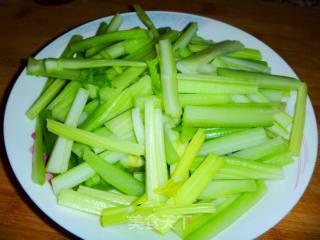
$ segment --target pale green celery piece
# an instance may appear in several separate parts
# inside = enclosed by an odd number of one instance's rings
[[[159,33],[152,21],[146,13],[139,4],[134,4],[133,6],[139,18],[146,27],[151,31],[153,38],[156,42],[159,37]]]
[[[223,94],[203,94],[198,93],[194,94],[179,94],[179,98],[182,106],[184,107],[188,105],[204,106],[208,106],[218,104],[225,104],[234,102],[232,100],[232,99],[231,95]]]
[[[183,119],[183,123],[185,126],[196,127],[267,127],[273,125],[273,117],[278,111],[273,105],[267,104],[228,104],[224,105],[217,105],[208,107],[204,106],[186,106],[184,110]]]
[[[65,99],[65,101],[59,103],[54,106],[51,111],[51,118],[58,121],[62,122],[66,122],[65,121],[70,110],[73,102],[75,100],[76,94],[78,92],[73,92],[75,93],[69,96],[69,97]]]
[[[247,95],[252,102],[257,103],[268,103],[271,101],[261,93],[259,92],[254,94],[249,94]]]
[[[47,58],[49,59],[45,59],[44,64],[45,64],[45,68],[48,73],[55,72],[65,69],[76,69],[74,70],[81,69],[91,68],[108,67],[118,66],[127,67],[146,67],[146,63],[145,63],[141,61],[133,61],[123,60],[115,59],[117,60],[99,59],[63,59]]]
[[[191,22],[181,34],[178,39],[174,42],[173,47],[173,49],[174,51],[183,49],[187,47],[187,46],[190,42],[193,36],[195,36],[198,29],[198,24],[195,22]]]
[[[130,39],[149,38],[148,33],[146,30],[138,28],[132,28],[134,29],[123,30],[111,32],[106,33],[98,36],[94,36],[83,40],[76,43],[71,44],[71,49],[76,52],[82,51],[95,46],[112,42]]]
[[[197,230],[190,234],[185,238],[186,240],[211,239],[229,226],[256,204],[264,195],[267,189],[263,181],[257,181],[257,191],[253,192],[245,193],[243,194],[217,215],[212,217],[207,223]]]
[[[37,117],[35,128],[35,136],[33,153],[32,160],[32,166],[31,177],[33,182],[37,184],[42,185],[45,183],[45,172],[44,151],[43,137],[42,130],[42,120],[38,118]]]
[[[297,95],[295,107],[295,112],[293,118],[293,122],[290,135],[289,144],[289,148],[291,152],[292,152],[294,156],[299,156],[302,142],[303,140],[305,122],[306,114],[307,89],[307,85],[305,83],[301,83],[297,91]]]
[[[83,157],[86,162],[87,163],[108,183],[113,186],[120,191],[129,195],[138,196],[142,195],[144,192],[144,185],[127,172],[118,168],[115,166],[109,163],[91,151],[86,149],[84,152]]]
[[[200,66],[197,71],[199,74],[203,74],[215,76],[217,75],[216,70],[217,68],[212,64],[205,64],[201,66]]]
[[[119,137],[123,136],[127,134],[132,131],[133,131],[132,114],[132,111],[130,110],[127,111],[108,121],[104,124],[113,134]]]
[[[135,207],[133,206],[118,206],[120,207],[107,208],[103,209],[101,213],[100,222],[101,226],[104,227],[115,224],[119,224],[124,223],[130,221],[130,214],[134,212],[135,211]]]
[[[226,55],[232,57],[236,58],[247,59],[258,60],[262,60],[262,55],[260,51],[256,49],[244,48],[237,51],[228,54]]]
[[[213,44],[214,42],[214,41],[210,39],[211,40],[205,39],[203,38],[198,35],[194,35],[196,36],[193,36],[190,43],[195,44]]]
[[[224,135],[229,135],[229,134],[245,130],[248,130],[244,128],[205,128],[204,130],[206,135],[206,139],[208,140],[216,138],[226,136]]]
[[[127,153],[135,155],[144,155],[144,146],[126,141],[115,139],[117,138],[111,137],[101,136],[88,131],[77,128],[71,127],[61,123],[48,119],[47,122],[47,127],[50,132],[69,139],[75,141],[85,144],[92,147],[98,147],[114,151],[118,151]]]
[[[160,63],[160,71],[162,91],[163,97],[163,101],[165,112],[169,117],[178,118],[182,115],[182,111],[178,96],[178,84],[176,76],[177,74],[176,65],[175,67],[176,62],[174,56],[172,46],[169,39],[159,40]]]
[[[102,125],[108,120],[125,111],[129,109],[133,106],[133,99],[138,95],[150,94],[151,90],[151,81],[150,76],[146,75],[143,77],[134,84],[130,86],[117,95],[116,94],[113,98],[99,106],[99,108],[92,114],[88,118],[80,127],[87,130],[92,130]]]
[[[95,174],[95,175],[88,179],[84,182],[84,185],[90,187],[97,185],[101,180],[101,177],[97,174]]]
[[[180,72],[185,73],[197,73],[198,68],[205,64],[209,63],[210,62],[215,58],[221,55],[223,55],[240,49],[243,48],[243,44],[238,41],[232,41],[226,40],[228,41],[224,41],[214,44],[211,46],[186,58],[182,59],[177,62],[177,68]]]
[[[259,72],[266,73],[270,74],[270,69],[265,61],[257,60],[245,59],[237,58],[226,56],[221,56],[217,58],[211,63],[216,67],[219,67],[231,69],[242,70],[255,72]]]
[[[233,103],[251,103],[250,99],[245,95],[243,94],[234,94],[230,96],[232,100]]]
[[[202,192],[198,198],[202,200],[215,199],[225,196],[242,193],[243,192],[253,192],[257,190],[256,181],[254,180],[215,180],[211,182],[210,182],[203,192]]]
[[[55,145],[50,155],[46,168],[47,172],[56,173],[61,173],[65,172],[68,168],[69,160],[70,159],[73,141],[62,137],[58,137],[55,143]],[[88,91],[84,89],[80,88],[73,102],[70,110],[65,121],[65,125],[72,127],[76,127],[78,123],[81,114],[84,108],[88,98]]]
[[[169,165],[173,165],[174,164],[178,161],[179,157],[179,156],[169,136],[168,135],[167,131],[165,129],[164,134],[164,141],[166,152],[165,150],[166,156],[166,160]]]
[[[160,75],[158,71],[159,60],[160,60],[158,56],[156,58],[147,61],[148,70],[152,81],[153,90],[155,94],[160,94],[161,92],[161,86]]]
[[[283,95],[284,97],[283,91],[279,90],[267,89],[259,89],[259,92],[267,98],[268,98],[270,102],[281,102],[282,100]]]
[[[101,136],[112,137],[116,138],[118,137],[114,135],[107,127],[103,126],[98,128],[97,128],[94,130],[92,132]],[[93,150],[96,154],[100,153],[104,151],[104,149],[100,147],[94,147],[92,148]]]
[[[187,48],[182,48],[184,49],[180,49],[175,52],[176,55],[182,58],[188,57],[189,56],[193,54],[193,52],[192,52]]]
[[[255,93],[258,91],[258,87],[256,83],[248,82],[241,83],[223,82],[204,81],[184,80],[178,80],[178,92],[181,93],[191,93],[214,94],[244,94]]]
[[[277,137],[272,139],[267,139],[263,142],[261,144],[246,148],[230,155],[233,157],[240,158],[246,160],[255,160],[268,156],[275,154],[289,151],[287,142],[281,137]]]
[[[111,203],[113,202],[108,201],[88,195],[87,194],[78,192],[71,189],[62,189],[59,194],[57,200],[58,198],[58,203],[59,205],[75,209],[84,212],[96,215],[101,215],[101,211],[106,208],[111,207],[113,207],[117,204]]]
[[[279,111],[278,113],[274,115],[274,119],[276,123],[278,123],[281,127],[285,128],[289,126],[292,122],[293,118],[287,113],[283,111]]]
[[[197,132],[197,128],[182,126],[181,132],[180,135],[180,140],[183,142],[189,142],[195,134]]]
[[[266,130],[270,133],[276,136],[279,136],[285,138],[287,137],[289,132],[288,131],[286,128],[284,128],[276,122],[274,122],[274,123],[270,128],[269,126]]]
[[[139,144],[143,145],[145,144],[145,140],[144,125],[141,114],[141,111],[139,107],[137,107],[132,109],[132,122],[135,135],[136,139]]]
[[[152,43],[148,43],[150,44],[147,44],[143,47],[129,54],[122,59],[129,60],[135,60],[144,61],[154,59],[152,58],[156,57],[156,53],[154,47]]]
[[[82,159],[83,154],[84,150],[85,149],[90,147],[84,144],[75,142],[72,147],[72,152],[80,159]]]
[[[269,156],[258,160],[264,163],[277,165],[278,166],[284,166],[290,164],[294,162],[292,155],[290,152],[286,152],[278,154],[271,156]]]
[[[100,87],[96,85],[87,83],[84,83],[83,85],[83,89],[84,87],[87,91],[88,89],[89,94],[89,98],[92,99],[96,99],[98,96],[98,94]]]
[[[139,95],[134,98],[134,106],[142,110],[144,109],[144,106],[147,101],[152,101],[155,107],[158,108],[162,108],[162,100],[159,96],[155,95]]]
[[[92,188],[81,185],[80,185],[77,191],[77,192],[84,193],[91,196],[105,200],[113,203],[116,205],[129,205],[137,199],[137,197],[136,196],[132,196],[119,193],[115,193],[110,191],[105,191]]]
[[[62,174],[55,177],[51,180],[53,190],[56,195],[60,192],[61,189],[74,187],[85,181],[91,177],[95,175],[95,171],[86,163],[82,163]]]
[[[134,172],[133,175],[135,178],[142,182],[145,182],[145,172]]]
[[[100,157],[105,160],[112,164],[114,164],[122,159],[127,158],[128,156],[127,154],[119,152],[109,151],[105,151],[100,153],[99,152],[99,157]]]
[[[170,180],[163,186],[159,189],[156,191],[164,195],[172,196],[176,194],[179,189],[188,176],[192,163],[194,159],[197,155],[205,139],[205,135],[203,129],[198,129],[196,133],[193,137],[189,144],[187,146],[182,156],[178,161],[176,166],[173,172],[170,176]]]
[[[117,14],[113,16],[110,22],[106,31],[108,33],[118,31],[123,21],[123,19],[121,15],[119,14]]]
[[[186,215],[200,214],[207,213],[213,213],[217,210],[216,209],[215,205],[211,203],[196,203],[192,204],[177,206],[166,206],[154,207],[153,212],[157,215],[161,216],[162,215],[179,215],[177,216]]]
[[[129,155],[125,158],[121,158],[120,161],[120,163],[127,169],[138,168],[143,166],[144,165],[144,161],[142,157],[140,156],[133,155]]]
[[[299,88],[303,84],[295,78],[283,76],[267,74],[263,73],[258,73],[240,70],[229,69],[223,68],[218,68],[217,70],[218,76],[222,76],[236,79],[246,81],[250,80],[254,80],[258,82],[259,88],[267,89],[284,90],[295,90]]]
[[[175,205],[184,205],[191,204],[196,201],[196,200],[201,193],[206,187],[215,175],[224,164],[224,158],[210,153],[197,169],[184,183],[179,189],[175,196],[173,197],[173,201]]]
[[[188,49],[193,52],[195,52],[193,53],[199,52],[211,46],[213,44],[206,44],[208,43],[201,44],[197,44],[191,43],[188,45]]]
[[[80,125],[86,120],[88,116],[94,112],[98,107],[100,105],[100,101],[97,99],[95,99],[93,100],[86,104],[86,105],[80,117],[78,124]],[[90,96],[90,91],[89,93],[89,98]]]
[[[202,155],[206,155],[209,153],[214,153],[219,155],[223,155],[244,149],[253,146],[257,145],[263,142],[267,139],[264,128],[253,128],[251,129],[247,129],[243,131],[232,133],[228,135],[205,142],[202,147],[199,154]]]

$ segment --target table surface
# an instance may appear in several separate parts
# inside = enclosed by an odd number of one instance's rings
[[[127,0],[110,0],[106,1],[90,0],[75,0],[68,4],[55,6],[47,6],[39,5],[30,0],[18,1],[0,0],[0,13],[1,31],[0,38],[0,72],[1,116],[3,115],[5,103],[11,87],[25,63],[25,59],[34,53],[47,43],[65,31],[85,22],[101,17],[121,12],[127,12],[134,3],[139,3],[147,10],[166,10],[186,12],[205,16],[220,20],[242,29],[260,39],[281,55],[297,73],[300,78],[308,84],[310,96],[318,119],[320,112],[320,80],[319,76],[320,62],[320,8],[305,8],[292,5],[262,1],[186,0],[182,1],[174,0],[160,2],[144,0],[135,1]],[[20,188],[9,167],[4,148],[3,143],[1,148],[0,183],[0,239],[67,239],[72,237],[40,212],[28,199]],[[311,181],[305,193],[297,205],[279,224],[258,239],[320,239],[320,162],[318,161]]]

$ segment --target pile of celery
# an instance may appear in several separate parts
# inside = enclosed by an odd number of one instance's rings
[[[293,156],[299,156],[304,127],[307,92],[305,83],[293,78],[271,74],[267,62],[263,61],[259,50],[247,48],[239,41],[226,40],[221,42],[206,40],[197,35],[197,22],[192,22],[181,31],[166,28],[156,28],[141,7],[135,6],[137,15],[148,29],[136,28],[121,30],[122,16],[116,14],[108,24],[102,21],[94,36],[84,39],[79,35],[73,36],[59,58],[29,59],[27,70],[29,75],[47,77],[47,81],[40,95],[26,113],[29,119],[36,119],[32,174],[32,180],[41,185],[45,183],[46,172],[54,175],[50,182],[58,204],[99,216],[103,227],[120,223],[143,224],[163,235],[172,230],[185,239],[209,239],[225,229],[260,200],[266,191],[264,180],[283,179],[282,167],[293,162]],[[295,111],[293,117],[285,112],[286,102],[292,92],[296,94]]]

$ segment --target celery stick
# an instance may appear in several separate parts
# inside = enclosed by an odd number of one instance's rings
[[[179,37],[181,33],[178,31],[174,30],[170,30],[160,35],[159,40],[169,39],[170,41],[171,42],[172,42],[176,41]]]
[[[200,151],[200,155],[206,155],[209,153],[214,153],[219,155],[223,155],[247,148],[253,146],[260,144],[266,140],[266,136],[265,132],[263,128],[254,128],[252,129],[248,129],[243,131],[237,132],[218,138],[205,142],[202,147]]]
[[[91,114],[99,107],[100,103],[98,99],[95,99],[93,100],[86,104],[86,105],[80,117],[78,124],[80,125],[87,119],[90,114]],[[90,91],[89,93],[89,99],[90,97]]]
[[[166,160],[169,165],[171,165],[177,162],[179,158],[179,156],[172,142],[171,141],[170,137],[169,137],[167,132],[165,129],[164,134],[164,141],[166,152]]]
[[[143,184],[128,173],[114,166],[103,159],[97,155],[96,155],[91,151],[87,149],[84,152],[83,157],[86,162],[107,182],[113,186],[117,189],[127,194],[135,196],[139,196],[143,194],[144,190]]]
[[[91,177],[84,182],[85,186],[91,187],[96,185],[101,181],[101,177],[97,174],[95,174],[95,175]]]
[[[290,164],[294,162],[292,155],[290,152],[286,152],[282,153],[266,157],[260,159],[258,160],[264,163],[271,164],[273,164],[279,166],[284,166]]]
[[[121,160],[122,159],[126,158],[127,156],[128,158],[128,155],[124,153],[111,151],[105,151],[100,153],[99,152],[99,157],[103,158],[103,159],[112,164],[114,164]]]
[[[204,161],[190,177],[185,182],[181,187],[173,198],[175,205],[185,205],[193,203],[210,182],[214,176],[224,164],[224,159],[213,154],[209,154]]]
[[[157,30],[152,21],[146,13],[139,4],[134,4],[133,6],[135,10],[137,15],[144,25],[152,32],[153,38],[153,39],[157,40],[159,38],[159,34]]]
[[[196,35],[192,37],[191,42],[193,44],[212,44],[215,42],[212,40],[205,39],[199,36],[200,35]]]
[[[184,215],[198,214],[207,213],[213,213],[217,210],[216,209],[214,205],[210,203],[194,203],[196,204],[191,204],[179,206],[165,206],[155,207],[153,211],[155,215],[179,215],[177,216]]]
[[[268,139],[260,144],[244,149],[232,154],[231,156],[234,157],[243,159],[248,160],[256,160],[267,156],[288,151],[288,145],[284,139],[280,137],[277,137],[273,139]]]
[[[189,142],[195,134],[197,130],[197,128],[182,126],[181,135],[180,133],[180,138],[182,142],[187,142],[185,141]]]
[[[108,24],[106,22],[102,22],[100,23],[95,35],[98,36],[96,35],[100,35],[106,33],[108,28]]]
[[[53,190],[56,195],[60,192],[61,189],[67,188],[71,188],[83,182],[91,177],[95,174],[95,171],[86,163],[82,163],[77,166],[73,168],[62,174],[55,177],[51,180]]]
[[[245,192],[252,192],[256,191],[257,187],[256,185],[256,181],[252,180],[215,180],[211,182],[210,182],[203,192],[202,192],[198,198],[199,199],[203,200],[210,199],[214,199],[228,195],[240,193]]]
[[[226,55],[232,57],[236,58],[247,59],[258,60],[262,60],[262,55],[260,51],[256,49],[244,48],[237,51],[228,54]]]
[[[276,123],[277,123],[284,128],[288,127],[292,122],[292,117],[287,113],[283,111],[281,111],[276,114],[275,113],[274,119]]]
[[[139,144],[143,145],[145,144],[145,140],[144,127],[142,119],[141,114],[140,108],[139,108],[135,107],[137,108],[132,109],[132,121],[133,127],[137,141]]]
[[[130,110],[127,111],[108,121],[104,124],[113,134],[120,137],[125,135],[129,132],[133,131],[132,115],[132,111]]]
[[[106,32],[108,33],[118,31],[118,30],[120,27],[123,21],[123,19],[121,15],[119,14],[117,14],[113,16],[107,28]]]
[[[107,208],[103,209],[101,213],[100,222],[101,226],[104,227],[115,224],[119,224],[127,222],[129,219],[130,213],[133,213],[135,209],[135,207],[131,206],[118,206],[120,207]]]
[[[73,142],[72,140],[66,139],[62,137],[58,137],[56,141],[55,145],[49,159],[46,169],[48,172],[55,173],[61,173],[67,170],[72,148]],[[74,100],[65,122],[66,126],[76,127],[81,114],[88,98],[88,92],[85,90],[80,88]]]
[[[302,142],[303,141],[304,129],[306,114],[307,89],[307,87],[305,83],[301,83],[300,87],[298,89],[297,93],[297,97],[295,107],[295,112],[294,114],[292,127],[290,135],[289,144],[289,148],[291,152],[292,152],[294,156],[299,156]]]
[[[243,44],[238,41],[232,41],[226,40],[228,41],[223,41],[215,44],[212,46],[194,54],[186,58],[182,59],[177,62],[177,68],[180,72],[187,73],[197,73],[197,71],[201,66],[210,62],[215,58],[221,55],[223,55],[240,49],[243,48]]]
[[[124,205],[129,205],[134,201],[138,198],[137,197],[123,194],[119,193],[116,193],[108,191],[104,191],[92,188],[86,187],[82,185],[80,185],[77,191],[81,193],[85,193],[85,194],[111,202],[115,204]]]
[[[209,107],[197,106],[186,106],[184,111],[183,118],[183,123],[185,126],[198,127],[265,127],[273,125],[273,116],[277,111],[272,105],[264,104],[228,104],[226,105],[218,105]]]
[[[106,137],[95,134],[91,132],[76,128],[68,126],[64,124],[48,119],[47,122],[47,127],[50,132],[69,139],[75,141],[85,144],[92,147],[98,147],[109,150],[123,152],[136,155],[144,155],[144,146],[129,142],[116,139],[113,137]]]
[[[187,48],[182,48],[184,49],[180,49],[176,51],[176,54],[178,57],[185,58],[193,54],[194,53]],[[202,70],[202,67],[201,68]]]
[[[173,50],[175,51],[177,50],[186,48],[189,43],[194,35],[195,35],[198,29],[198,26],[196,22],[193,22],[189,24],[176,41],[174,42],[173,46]]]
[[[205,131],[206,139],[208,140],[216,138],[221,137],[237,132],[244,130],[247,130],[244,128],[205,128],[204,131]]]
[[[302,83],[296,80],[295,78],[277,75],[266,74],[262,73],[258,73],[240,70],[227,69],[223,68],[218,68],[217,71],[218,75],[221,76],[228,77],[245,81],[252,80],[256,80],[261,88],[268,89],[288,90],[293,89],[298,89],[301,85]]]
[[[74,101],[77,93],[77,91],[71,94],[66,98],[62,101],[54,106],[51,110],[51,115],[52,119],[57,120],[61,122],[65,122],[65,121]]]
[[[145,173],[143,172],[134,172],[133,175],[135,178],[142,182],[145,182]]]
[[[176,77],[176,72],[175,61],[171,44],[169,40],[165,39],[159,41],[160,58],[160,72],[162,89],[163,97],[163,101],[165,113],[171,117],[175,118],[179,118],[182,112],[178,96],[178,85]]]
[[[156,55],[153,44],[151,43],[149,43],[139,49],[136,50],[123,58],[123,59],[128,60],[134,60],[138,61],[149,60],[153,59]]]
[[[188,49],[192,52],[197,53],[195,52],[199,52],[211,46],[213,44],[206,44],[208,43],[203,44],[199,44],[191,43],[188,45]]]
[[[106,208],[115,206],[115,204],[111,202],[82,193],[75,191],[71,189],[62,189],[59,194],[58,197],[58,203],[59,205],[71,208],[95,215],[101,215],[101,211]]]
[[[139,95],[134,98],[134,106],[142,110],[144,109],[144,106],[147,101],[152,101],[153,103],[156,108],[162,108],[162,103],[161,98],[155,95]]]
[[[194,159],[197,155],[205,139],[205,135],[203,130],[202,129],[198,129],[196,133],[193,137],[191,141],[187,146],[182,156],[178,161],[169,181],[157,191],[162,194],[171,196],[175,194],[188,176],[190,168]]]
[[[246,83],[229,83],[204,81],[182,80],[178,80],[178,92],[181,93],[192,93],[213,94],[244,94],[255,93],[258,91],[257,84],[248,82]]]
[[[235,103],[251,103],[250,99],[245,95],[241,94],[234,94],[230,97],[232,98],[232,102]]]
[[[268,103],[270,102],[269,99],[259,92],[258,92],[254,94],[249,94],[247,95],[252,102],[257,103]]]
[[[215,236],[234,222],[242,215],[248,211],[251,208],[262,198],[266,191],[266,187],[263,181],[257,181],[257,191],[253,192],[245,193],[243,194],[226,208],[217,215],[212,218],[212,219],[199,229],[190,234],[185,238],[186,240],[201,239],[210,239]]]
[[[268,98],[270,102],[281,102],[284,95],[283,96],[283,91],[279,90],[267,89],[260,89],[259,92],[267,98]]]
[[[161,88],[160,75],[157,68],[159,63],[159,59],[158,57],[152,60],[147,61],[147,64],[149,72],[152,81],[153,91],[156,93],[154,94],[159,94],[161,92]]]
[[[287,129],[283,127],[276,122],[274,122],[274,124],[270,127],[269,127],[266,129],[268,134],[270,134],[276,137],[276,136],[280,136],[281,137],[286,138],[288,134],[289,133]]]
[[[143,166],[144,165],[144,161],[141,156],[131,155],[129,155],[125,157],[120,159],[120,162],[124,168],[128,169],[139,168]]]
[[[32,166],[31,177],[33,182],[37,184],[42,185],[45,183],[45,172],[44,151],[43,137],[42,130],[42,120],[38,118],[37,117],[35,128],[35,137],[33,154],[32,159]]]
[[[201,93],[197,93],[195,94],[179,94],[179,98],[182,106],[184,107],[188,105],[201,106],[207,106],[219,104],[222,104],[233,103],[231,95],[223,94],[209,94]]]
[[[76,52],[82,51],[94,46],[105,44],[111,42],[129,39],[131,39],[148,38],[148,34],[147,31],[139,28],[134,28],[136,29],[131,29],[112,32],[108,32],[108,33],[97,36],[91,37],[83,40],[76,43],[71,44],[71,49]]]

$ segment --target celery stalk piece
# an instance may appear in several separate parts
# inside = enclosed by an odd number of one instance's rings
[[[79,120],[78,124],[80,125],[87,119],[89,115],[93,113],[99,106],[100,105],[100,101],[97,99],[95,99],[93,100],[86,104],[86,105],[79,119]],[[90,91],[89,93],[89,99],[90,97]]]
[[[144,25],[151,31],[154,40],[155,38],[156,42],[159,37],[159,35],[158,31],[152,21],[146,13],[139,4],[134,4],[133,6],[135,10],[137,15]]]
[[[283,95],[284,97],[283,91],[279,90],[267,89],[259,89],[259,92],[267,98],[268,98],[270,102],[281,102],[282,100]]]
[[[198,24],[195,22],[193,22],[189,24],[179,37],[174,43],[173,46],[173,50],[175,51],[177,50],[186,48],[189,43],[194,35],[195,35],[198,29]]]
[[[166,160],[169,165],[173,165],[174,164],[178,161],[179,157],[179,156],[169,136],[168,135],[167,131],[165,129],[164,134],[164,140],[166,156]]]
[[[141,67],[145,67],[146,65],[143,61],[139,61],[115,60],[101,59],[61,59],[49,58],[44,60],[45,68],[48,73],[56,72],[65,69],[79,69],[92,68],[107,67],[116,66]]]
[[[307,87],[305,83],[301,83],[301,84],[297,91],[297,97],[295,107],[295,112],[294,114],[292,127],[290,135],[289,144],[289,148],[291,152],[292,152],[294,156],[299,156],[304,133],[304,129],[306,114],[307,89]]]
[[[155,215],[179,215],[177,216],[184,215],[196,214],[209,213],[213,213],[217,210],[216,209],[214,205],[210,203],[194,203],[196,204],[192,204],[177,206],[171,206],[155,207],[153,211]]]
[[[125,157],[120,159],[120,162],[124,168],[128,169],[139,168],[143,166],[144,165],[144,161],[142,157],[140,156],[133,155],[129,155]]]
[[[232,203],[225,209],[215,216],[208,222],[203,226],[187,236],[185,239],[187,240],[200,239],[210,239],[218,234],[223,230],[229,226],[234,222],[242,215],[255,205],[263,196],[266,192],[266,187],[263,181],[257,181],[257,191],[242,194],[241,196]]]
[[[284,128],[288,127],[292,122],[292,117],[287,113],[283,111],[281,111],[276,114],[275,113],[274,119],[276,123],[277,123]]]
[[[201,106],[207,106],[219,104],[224,104],[233,103],[231,95],[227,94],[213,94],[198,93],[194,94],[179,94],[179,98],[182,106],[184,107],[188,105]]]
[[[176,193],[179,189],[188,176],[190,168],[194,159],[197,155],[205,139],[205,135],[203,130],[202,129],[198,129],[196,133],[193,137],[189,144],[187,146],[182,156],[178,161],[169,181],[163,186],[160,186],[162,187],[156,191],[160,193],[162,193],[160,194],[171,196],[176,194]]]
[[[123,58],[125,60],[133,60],[140,61],[149,60],[153,59],[156,55],[154,47],[154,46],[151,42],[147,44],[139,49],[136,50],[132,52]]]
[[[250,100],[255,103],[268,103],[270,102],[269,99],[259,92],[258,92],[254,94],[249,94],[247,95]]]
[[[145,140],[144,125],[142,120],[140,108],[136,108],[132,109],[132,121],[133,127],[137,141],[140,145],[144,145],[145,144]]]
[[[80,185],[77,191],[77,192],[84,193],[91,196],[108,201],[109,201],[115,204],[124,205],[129,205],[134,201],[138,198],[137,197],[123,194],[119,193],[115,193],[110,191],[104,191]]]
[[[147,101],[152,101],[154,105],[155,108],[162,108],[162,101],[160,97],[155,95],[139,95],[134,98],[134,106],[142,110],[144,109],[144,106]]]
[[[106,33],[108,28],[108,24],[107,23],[103,21],[103,22],[100,23],[98,28],[95,34],[96,36],[99,35]]]
[[[181,187],[173,198],[174,204],[177,205],[183,205],[192,204],[198,197],[203,191],[215,175],[224,164],[224,158],[217,156],[218,155],[209,154],[204,161],[190,177],[185,182]]]
[[[251,103],[251,102],[250,98],[243,94],[235,94],[231,95],[232,102],[235,103]]]
[[[268,139],[260,144],[244,149],[230,155],[233,157],[239,158],[247,160],[255,160],[268,156],[275,154],[276,154],[289,151],[288,146],[288,145],[284,139],[280,137],[277,137],[273,139]]]
[[[177,68],[180,72],[185,73],[197,73],[198,70],[201,66],[210,62],[215,58],[221,55],[223,55],[240,49],[243,48],[243,44],[238,41],[232,41],[226,40],[228,41],[223,41],[215,44],[212,46],[194,54],[186,58],[182,59],[177,62]]]
[[[251,80],[255,80],[257,81],[260,88],[267,89],[285,90],[298,89],[301,85],[302,83],[296,79],[295,78],[277,75],[274,75],[262,73],[258,73],[240,70],[229,69],[223,68],[218,68],[217,70],[218,76],[223,76],[245,81]]]
[[[113,206],[117,205],[109,201],[94,197],[95,196],[88,195],[85,193],[81,193],[77,191],[75,191],[71,189],[62,189],[59,194],[58,197],[58,203],[59,205],[71,208],[95,215],[101,215],[101,211],[106,208],[111,207],[115,207]]]
[[[143,172],[134,172],[133,175],[135,178],[142,182],[145,182],[145,173]]]
[[[204,81],[182,80],[178,80],[178,92],[181,93],[190,93],[213,94],[246,94],[255,93],[258,91],[258,87],[256,83],[249,82],[245,83],[239,83],[225,82],[227,83],[219,82]]]
[[[189,127],[182,126],[182,128],[180,136],[180,140],[183,142],[189,142],[195,134],[197,130],[197,128]]]
[[[258,160],[264,163],[271,164],[279,166],[284,166],[290,164],[294,162],[292,155],[290,152],[286,152],[282,153],[266,157],[263,158]]]
[[[159,41],[160,61],[160,69],[161,83],[163,95],[163,101],[165,113],[171,117],[175,118],[179,118],[182,112],[182,111],[178,96],[178,85],[176,76],[176,72],[175,59],[173,55],[172,45],[168,39],[164,39]]]
[[[236,58],[245,59],[258,60],[262,60],[262,55],[260,51],[256,49],[246,48],[244,48],[237,51],[228,54],[226,55],[232,57]]]
[[[91,177],[84,182],[85,186],[91,187],[97,185],[99,182],[100,184],[101,178],[98,174],[95,174],[95,175]]]
[[[67,188],[71,188],[83,182],[91,177],[95,174],[95,171],[86,163],[82,163],[77,166],[73,168],[62,174],[55,177],[51,180],[53,190],[56,195],[60,192],[61,189]]]
[[[191,43],[189,44],[188,45],[188,49],[192,52],[194,53],[199,52],[211,46],[213,44],[206,44],[208,43],[202,44],[203,43],[199,44]]]
[[[88,38],[83,40],[76,43],[71,44],[71,49],[76,52],[82,51],[95,46],[112,42],[130,39],[149,38],[148,33],[146,30],[138,28],[133,28],[135,29],[122,30],[113,32],[109,32],[101,35]]]
[[[185,126],[196,127],[267,127],[273,125],[273,115],[278,112],[272,105],[264,104],[229,104],[225,105],[218,105],[209,107],[201,106],[186,106],[184,111],[183,118],[183,123]]]
[[[149,76],[147,74],[143,77],[134,84],[130,86],[126,89],[117,95],[116,95],[104,104],[100,105],[98,109],[91,115],[88,118],[80,127],[87,130],[92,130],[100,126],[106,122],[106,121],[132,107],[133,103],[132,103],[135,96],[143,94],[150,94],[151,90],[151,81]]]
[[[285,138],[286,138],[289,132],[287,129],[280,125],[276,122],[274,122],[274,124],[270,127],[269,127],[266,129],[268,134],[272,134],[270,135],[277,137],[275,136],[279,136]]]
[[[37,184],[42,185],[45,183],[45,173],[44,152],[43,136],[42,131],[42,120],[38,118],[37,117],[35,128],[35,133],[34,150],[32,158],[32,166],[31,177],[33,182]]]
[[[214,42],[213,40],[209,40],[201,37],[198,35],[196,35],[192,37],[191,42],[191,43],[196,44],[213,44]]]
[[[98,135],[88,131],[77,128],[71,127],[61,123],[48,119],[47,122],[47,127],[49,131],[55,134],[69,139],[75,141],[85,144],[92,147],[98,147],[109,150],[123,152],[135,155],[144,155],[144,146],[129,142],[116,139],[113,137],[107,137]]]
[[[159,63],[159,59],[157,56],[155,59],[147,61],[148,70],[152,81],[153,92],[154,90],[155,94],[157,94],[161,93],[161,86],[160,75],[157,68]]]
[[[108,162],[112,164],[114,164],[118,162],[119,160],[120,162],[122,158],[123,159],[127,157],[128,157],[128,155],[124,153],[118,152],[109,151],[105,151],[103,152],[98,154],[100,158],[101,157],[102,158]]]
[[[123,19],[121,15],[119,14],[117,14],[113,16],[106,30],[107,33],[114,32],[118,31],[123,21]]]
[[[205,142],[202,147],[199,154],[202,155],[206,155],[209,153],[214,153],[219,155],[223,155],[247,148],[253,146],[257,145],[263,142],[267,139],[264,128],[254,128],[252,129],[248,129],[243,131],[237,132],[218,138]]]
[[[199,199],[203,200],[214,199],[228,195],[236,194],[244,192],[252,192],[256,191],[257,187],[256,185],[256,181],[252,180],[215,180],[211,182],[210,182],[203,192],[202,192],[198,198]]]
[[[205,127],[204,132],[205,130],[206,140],[208,140],[216,138],[221,137],[237,132],[242,131],[247,129],[243,128],[206,128]]]
[[[170,30],[160,35],[159,40],[169,39],[171,41],[169,42],[173,42],[176,41],[179,37],[181,33],[179,31],[173,30],[170,29]]]
[[[68,167],[69,160],[71,155],[71,148],[72,150],[73,141],[62,137],[58,137],[56,141],[55,145],[51,154],[46,168],[47,172],[56,173],[61,173],[66,171]],[[80,88],[74,100],[65,122],[66,126],[76,127],[81,114],[88,98],[88,93],[85,89]]]
[[[113,134],[119,137],[123,136],[127,134],[132,131],[133,131],[132,114],[132,111],[130,110],[127,111],[108,121],[104,124]]]
[[[134,196],[141,196],[144,192],[144,188],[143,184],[128,173],[120,169],[109,163],[91,151],[86,148],[83,155],[84,160],[102,177],[105,181],[124,193]]]
[[[101,213],[100,222],[101,226],[104,227],[115,224],[119,224],[127,222],[130,220],[130,214],[134,212],[135,211],[135,207],[133,206],[118,206],[120,207],[107,208],[103,209]]]

